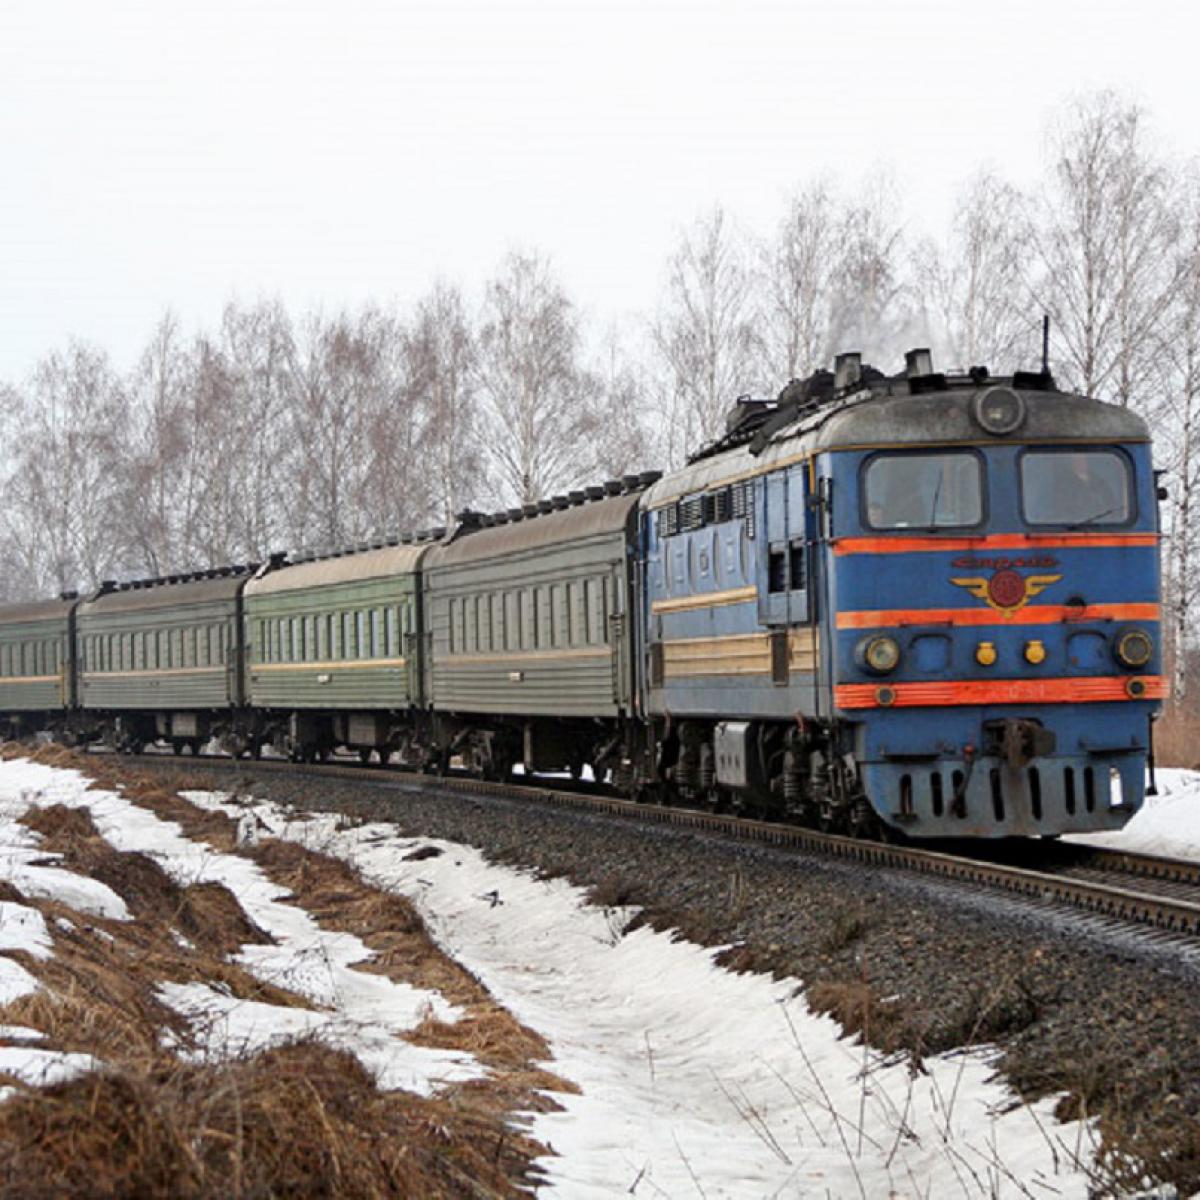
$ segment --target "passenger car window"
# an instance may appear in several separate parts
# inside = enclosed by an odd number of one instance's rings
[[[1028,523],[1077,527],[1093,525],[1120,525],[1128,522],[1132,515],[1130,470],[1127,460],[1117,451],[1070,448],[1030,450],[1021,457],[1020,466],[1023,510]]]
[[[961,528],[980,524],[983,516],[982,487],[982,466],[979,457],[968,451],[930,454],[888,453],[876,455],[868,461],[863,478],[864,516],[868,527],[883,530]]]

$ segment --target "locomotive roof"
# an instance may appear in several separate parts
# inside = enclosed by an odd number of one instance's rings
[[[12,625],[51,619],[65,619],[77,601],[74,597],[65,600],[59,599],[34,601],[6,606],[0,609],[0,625]]]
[[[457,537],[432,549],[425,565],[426,570],[469,563],[481,559],[499,557],[507,554],[550,547],[562,543],[582,540],[591,536],[618,532],[624,528],[630,512],[644,493],[639,489],[620,495],[610,496],[505,524],[473,529],[463,529]]]
[[[245,595],[254,597],[283,592],[411,573],[419,568],[422,556],[428,551],[430,543],[407,545],[387,546],[281,566],[260,578],[255,578],[246,585]]]
[[[246,568],[233,573],[198,579],[186,578],[178,582],[156,580],[122,585],[117,590],[102,591],[81,604],[78,615],[82,618],[95,615],[156,609],[234,600],[249,577]]]
[[[1021,428],[1011,436],[994,436],[984,431],[975,420],[971,408],[976,397],[996,386],[1011,387],[1009,379],[989,378],[980,382],[955,380],[943,390],[912,391],[909,380],[901,377],[875,383],[804,412],[772,434],[760,450],[752,440],[708,457],[698,456],[691,464],[662,478],[647,494],[645,504],[649,509],[723,482],[755,476],[825,451],[932,445],[979,445],[1063,442],[1147,442],[1150,436],[1145,421],[1130,409],[1084,396],[1034,388],[1012,387],[1024,400],[1027,416]]]

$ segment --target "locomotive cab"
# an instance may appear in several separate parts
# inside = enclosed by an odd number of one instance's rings
[[[831,419],[823,431],[819,468],[834,496],[824,623],[832,648],[829,664],[833,712],[852,748],[863,790],[881,821],[917,837],[1042,835],[1120,828],[1142,803],[1152,715],[1165,691],[1160,658],[1157,512],[1148,433],[1143,422],[1125,409],[1057,391],[1046,373],[993,381],[978,371],[961,379],[927,375],[889,382]]]

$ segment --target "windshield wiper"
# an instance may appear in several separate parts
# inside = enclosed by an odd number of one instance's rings
[[[1069,524],[1064,527],[1068,530],[1073,530],[1085,527],[1099,521],[1108,516],[1120,511],[1120,506],[1112,506],[1093,515],[1083,520]]]
[[[938,528],[936,520],[940,497],[943,476],[939,473],[935,489],[928,523],[926,528],[931,531]]]

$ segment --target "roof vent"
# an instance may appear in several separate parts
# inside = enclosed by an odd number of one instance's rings
[[[585,488],[585,492],[589,501],[596,501],[604,498],[605,494],[605,488],[601,486],[592,485]]]
[[[927,348],[915,348],[905,353],[906,375],[910,379],[933,374],[933,364],[931,351]]]
[[[726,434],[731,433],[750,420],[775,407],[775,402],[762,399],[755,399],[748,395],[742,395],[737,398],[733,407],[727,410],[725,424]]]
[[[855,386],[860,382],[862,373],[861,366],[861,354],[857,352],[848,352],[835,356],[834,385],[837,390],[847,389]]]

